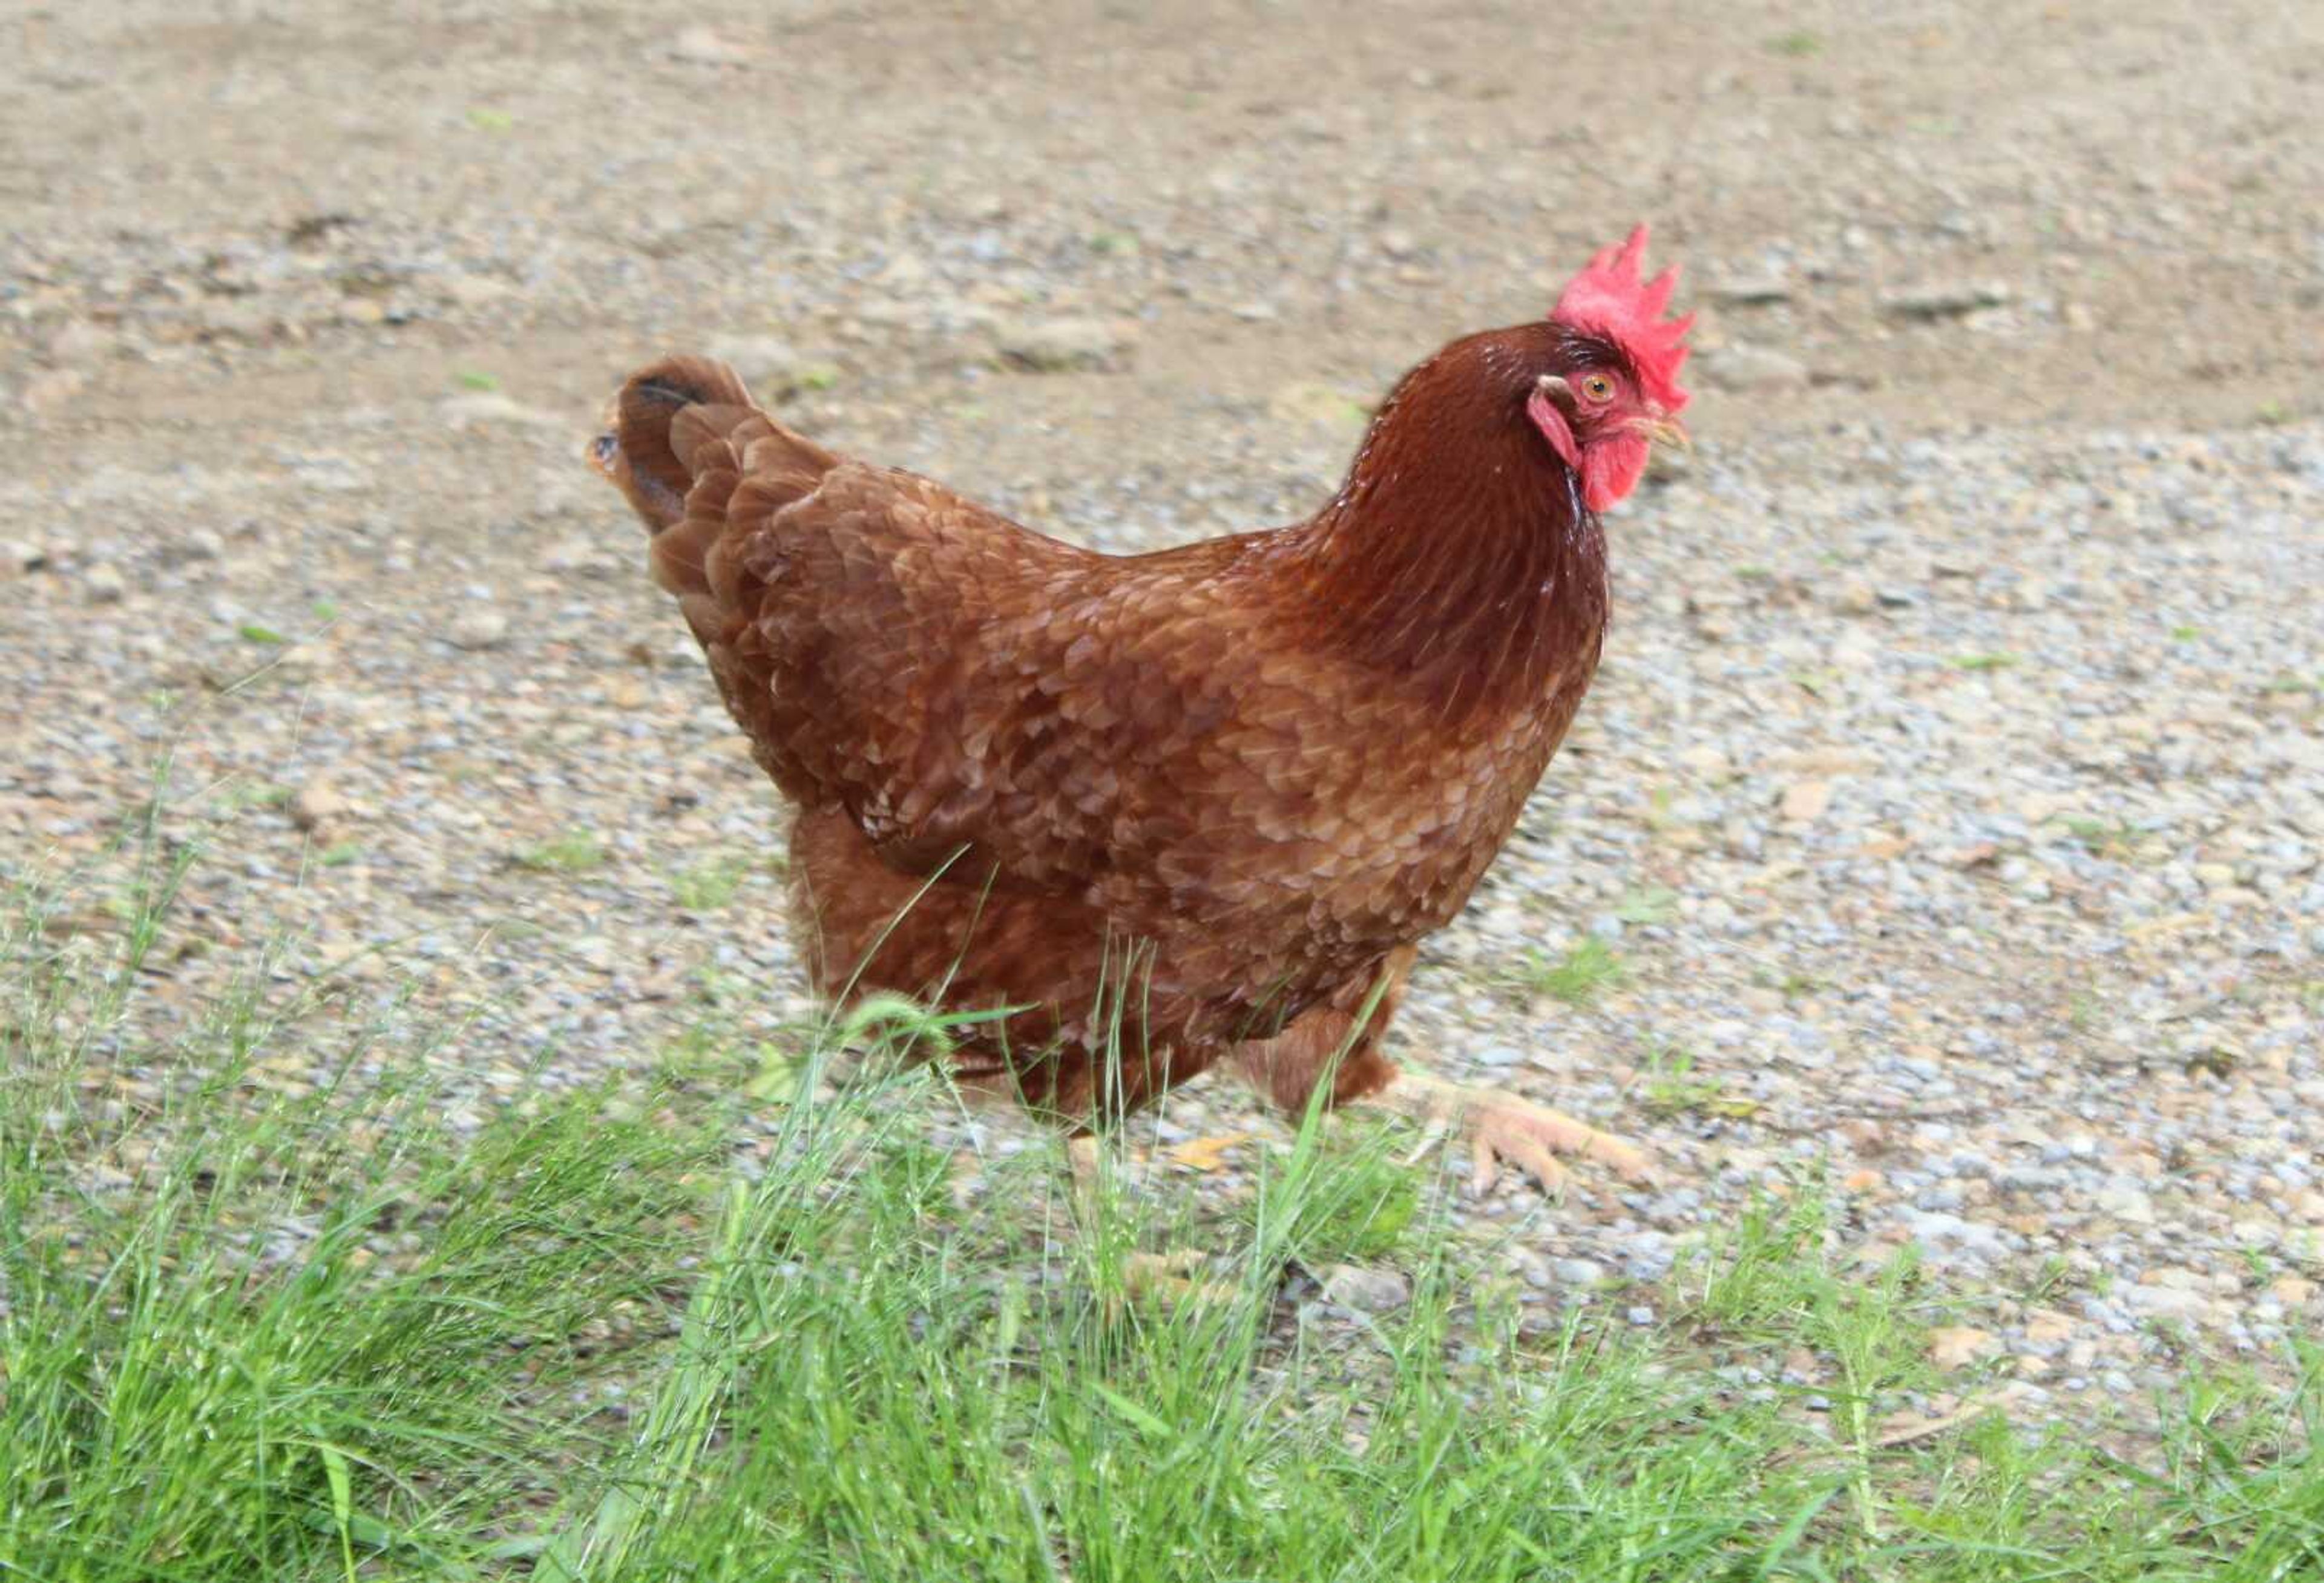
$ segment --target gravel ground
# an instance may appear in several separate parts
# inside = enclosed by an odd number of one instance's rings
[[[290,981],[330,965],[364,999],[475,1019],[447,1052],[474,1115],[527,1081],[641,1069],[706,1017],[754,1035],[809,1009],[777,922],[777,815],[667,603],[646,584],[627,511],[579,468],[578,447],[618,374],[666,346],[721,350],[807,432],[949,481],[1064,536],[1124,549],[1301,515],[1335,483],[1370,399],[1452,333],[1534,313],[1585,252],[1647,216],[1702,310],[1696,451],[1611,521],[1618,612],[1603,676],[1510,850],[1417,974],[1399,1045],[1444,1074],[1504,1083],[1649,1141],[1669,1184],[1638,1194],[1584,1176],[1554,1210],[1513,1186],[1466,1207],[1539,1302],[1665,1271],[1689,1239],[1821,1160],[1868,1263],[1911,1238],[1970,1306],[1941,1361],[2004,1376],[2028,1415],[2136,1401],[2198,1351],[2264,1361],[2324,1314],[2324,156],[2312,127],[2324,11],[2253,3],[2079,8],[1643,6],[1560,23],[1536,5],[1407,6],[1361,28],[1321,5],[1121,7],[1060,24],[1025,6],[886,16],[840,5],[689,5],[683,26],[549,4],[437,6],[427,23],[332,0],[286,14],[127,1],[21,14],[5,60],[0,507],[0,860],[10,873],[110,868],[167,755],[162,830],[209,838],[161,992],[195,1002],[278,937]],[[1273,1127],[1227,1086],[1201,1085],[1151,1135],[1161,1144]],[[1624,972],[1583,1007],[1542,993],[1537,971],[1595,934]],[[1256,1143],[1212,1176],[1235,1192]]]

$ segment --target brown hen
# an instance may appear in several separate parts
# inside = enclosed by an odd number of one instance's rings
[[[1510,833],[1592,679],[1609,611],[1601,511],[1636,486],[1653,440],[1676,437],[1685,321],[1662,318],[1675,272],[1642,282],[1643,229],[1579,274],[1546,319],[1460,338],[1408,373],[1378,411],[1341,491],[1307,521],[1138,557],[1109,557],[1039,535],[923,477],[837,456],[777,422],[721,364],[673,357],[631,378],[591,456],[646,522],[655,579],[676,597],[756,759],[798,810],[791,835],[792,922],[821,993],[904,992],[958,1011],[1006,1011],[964,1030],[962,1074],[1005,1083],[1037,1108],[1081,1122],[1133,1109],[1225,1057],[1282,1107],[1373,1096],[1467,1126],[1483,1177],[1506,1155],[1552,1183],[1558,1154],[1586,1154],[1634,1175],[1646,1162],[1631,1146],[1522,1101],[1400,1073],[1379,1048],[1420,939],[1453,918]]]

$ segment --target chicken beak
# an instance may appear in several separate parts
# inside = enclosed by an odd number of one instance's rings
[[[1691,437],[1675,417],[1657,411],[1633,420],[1632,428],[1655,443],[1668,445],[1681,450],[1691,452],[1692,448]]]

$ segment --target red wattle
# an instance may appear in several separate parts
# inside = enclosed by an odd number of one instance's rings
[[[1602,512],[1628,495],[1640,482],[1648,461],[1651,446],[1646,437],[1631,432],[1618,432],[1595,440],[1585,450],[1580,469],[1585,503],[1593,512]]]

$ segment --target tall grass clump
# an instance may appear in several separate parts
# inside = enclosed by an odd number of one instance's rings
[[[286,1062],[291,1027],[318,1012],[311,994],[269,999],[272,963],[262,958],[226,992],[185,1013],[156,993],[180,867],[147,865],[101,931],[60,932],[53,894],[21,895],[6,940],[5,1072],[0,1075],[0,1577],[101,1579],[338,1576],[362,1557],[451,1565],[441,1535],[477,1551],[499,1519],[562,1487],[557,1459],[596,1407],[582,1387],[589,1355],[659,1330],[670,1243],[700,1207],[715,1157],[703,1139],[607,1116],[601,1090],[573,1091],[458,1134],[429,1071],[435,1051],[399,1011],[343,1026],[335,1051]]]
[[[1095,1183],[1075,1191],[1051,1132],[961,1127],[935,1065],[963,1021],[879,996],[801,1038],[704,1035],[663,1072],[581,1084],[545,1072],[489,1100],[466,1031],[397,996],[288,971],[288,955],[258,950],[199,999],[178,993],[180,861],[150,852],[126,886],[23,891],[0,949],[0,1578],[98,1583],[404,1578],[603,1580],[1236,1578],[1866,1583],[2288,1583],[2324,1574],[2324,1390],[2316,1350],[2297,1347],[2272,1371],[2190,1368],[2149,1432],[2048,1427],[1992,1372],[1941,1377],[1927,1357],[1930,1330],[1996,1296],[1948,1290],[1906,1250],[1872,1268],[1813,1174],[1699,1236],[1672,1277],[1520,1302],[1504,1254],[1561,1237],[1559,1206],[1494,1221],[1405,1152],[1409,1135],[1314,1114],[1250,1146],[1250,1182],[1223,1199],[1155,1171],[1132,1186],[1118,1167],[1157,1140],[1125,1122]],[[1156,1290],[1139,1255],[1206,1249],[1184,1291]],[[1375,1296],[1346,1296],[1350,1264]]]

